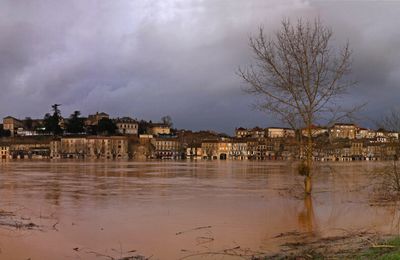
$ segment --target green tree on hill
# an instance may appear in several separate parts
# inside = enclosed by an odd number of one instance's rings
[[[44,125],[46,132],[49,132],[53,134],[54,135],[58,135],[62,134],[63,131],[60,125],[61,119],[62,121],[61,113],[58,107],[61,105],[59,104],[56,104],[52,105],[53,114],[51,115],[50,113],[46,113],[44,117]]]
[[[117,127],[115,123],[110,119],[106,118],[102,118],[98,123],[97,132],[99,134],[106,134],[111,135],[116,133]]]
[[[70,116],[67,123],[66,124],[66,129],[68,133],[74,133],[74,134],[78,133],[82,133],[85,131],[84,128],[84,118],[80,117],[81,114],[80,111],[74,111],[74,113],[70,115]]]

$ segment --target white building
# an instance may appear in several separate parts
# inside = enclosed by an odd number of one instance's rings
[[[122,118],[118,118],[114,120],[115,124],[116,124],[118,133],[123,134],[134,135],[138,135],[138,126],[139,126],[137,121],[129,117],[124,117]]]
[[[278,138],[291,137],[295,137],[295,130],[287,128],[270,127],[265,129],[266,135],[266,137],[271,138]]]

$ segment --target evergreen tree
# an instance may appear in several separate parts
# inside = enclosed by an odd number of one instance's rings
[[[104,134],[106,134],[111,135],[116,133],[117,127],[115,123],[110,119],[106,118],[102,118],[98,123],[97,133]]]
[[[52,104],[53,115],[51,115],[48,113],[47,112],[44,118],[44,126],[46,131],[51,133],[54,135],[58,135],[62,134],[63,131],[60,125],[61,119],[62,119],[60,110],[57,108],[61,105],[59,104],[54,104],[53,106]]]
[[[80,117],[81,114],[80,111],[74,111],[74,113],[70,115],[70,117],[66,125],[66,129],[68,133],[83,133],[84,131],[84,118]]]

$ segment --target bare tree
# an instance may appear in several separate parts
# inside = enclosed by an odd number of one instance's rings
[[[381,122],[378,122],[378,127],[397,133],[400,133],[400,109],[398,108],[393,108],[385,115]]]
[[[400,191],[400,171],[398,163],[400,152],[400,144],[399,140],[400,128],[400,109],[393,109],[388,112],[377,125],[381,129],[386,133],[387,141],[384,148],[386,153],[385,159],[390,159],[381,169],[377,169],[376,172],[381,181],[381,189],[378,190],[386,194],[386,196],[391,195],[395,195],[388,198],[395,199],[399,199]]]
[[[172,127],[173,125],[172,119],[171,116],[167,115],[168,116],[163,116],[161,119],[162,123],[168,126],[168,127]]]
[[[288,20],[282,21],[281,29],[274,34],[274,38],[268,40],[261,26],[257,37],[250,37],[250,46],[255,58],[254,64],[240,69],[238,73],[246,83],[245,91],[258,97],[258,101],[255,105],[258,109],[271,112],[284,122],[294,129],[305,128],[307,133],[305,142],[300,138],[300,146],[305,153],[299,172],[305,176],[304,184],[306,194],[310,194],[312,190],[312,170],[313,141],[312,126],[322,120],[327,120],[328,116],[332,120],[337,120],[352,113],[354,109],[346,111],[337,105],[338,97],[342,96],[353,83],[345,79],[351,68],[351,53],[348,43],[338,51],[330,46],[332,30],[322,25],[318,18],[313,22],[299,20],[295,26]]]

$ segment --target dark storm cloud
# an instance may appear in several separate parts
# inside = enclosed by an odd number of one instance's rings
[[[246,0],[242,1],[219,0],[143,1],[122,0],[118,1],[87,0],[61,1],[48,0],[26,1],[12,0],[0,2],[0,60],[1,116],[9,115],[42,117],[52,103],[62,103],[64,117],[77,108],[85,114],[105,110],[115,117],[124,115],[155,120],[166,114],[170,114],[178,127],[200,129],[209,128],[229,132],[236,126],[265,126],[276,123],[271,116],[251,109],[252,98],[241,93],[241,81],[235,74],[238,66],[247,64],[252,60],[248,47],[248,36],[256,31],[262,23],[267,31],[277,30],[282,18],[296,19],[300,17],[311,18],[318,16],[334,29],[336,42],[343,44],[348,38],[354,51],[354,77],[359,83],[358,89],[352,92],[346,102],[358,102],[374,98],[366,113],[370,116],[381,113],[394,103],[400,92],[397,84],[400,80],[399,37],[396,21],[400,5],[395,3],[328,2]]]
[[[320,17],[327,21],[334,31],[337,39],[343,41],[348,39],[353,50],[353,78],[358,81],[358,86],[352,91],[350,96],[345,100],[348,102],[367,102],[366,106],[360,113],[360,117],[364,119],[362,123],[371,126],[390,109],[397,107],[400,94],[400,33],[397,20],[400,9],[400,3],[395,1],[367,2],[356,1],[352,2],[343,2],[338,3],[330,2],[317,2],[316,7],[318,8]]]

